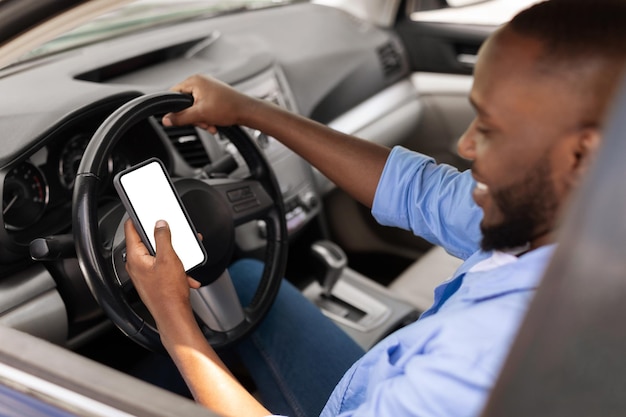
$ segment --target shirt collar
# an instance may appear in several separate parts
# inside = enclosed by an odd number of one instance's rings
[[[537,288],[556,246],[552,244],[528,252],[519,257],[507,253],[499,252],[483,253],[466,271],[459,294],[465,300],[476,301],[501,295],[512,292],[531,290]]]

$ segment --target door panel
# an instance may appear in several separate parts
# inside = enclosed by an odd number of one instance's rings
[[[468,100],[472,82],[472,77],[468,75],[459,75],[424,73],[416,73],[412,75],[412,80],[422,104],[422,113],[415,133],[405,146],[409,148],[433,157],[439,162],[451,164],[462,170],[469,168],[470,163],[459,156],[457,152],[457,141],[474,118],[474,111]]]
[[[414,21],[405,16],[401,18],[397,26],[397,30],[408,52],[410,65],[413,71],[423,71],[441,73],[464,74],[471,74],[477,53],[482,43],[495,28],[487,26],[481,26],[423,22]]]

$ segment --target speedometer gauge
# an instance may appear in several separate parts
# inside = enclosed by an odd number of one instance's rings
[[[89,141],[89,136],[82,134],[78,134],[69,140],[61,152],[61,156],[59,162],[59,177],[61,182],[67,189],[71,190],[73,187],[79,166],[85,150]]]
[[[33,224],[42,216],[48,201],[48,187],[45,178],[39,169],[29,162],[24,162],[13,169],[5,176],[2,203],[2,211],[5,227],[12,230],[18,230],[23,229]]]
[[[61,151],[59,162],[59,179],[62,185],[69,190],[73,189],[78,170],[86,148],[90,139],[90,135],[83,133],[79,133],[72,137],[65,145]],[[107,166],[108,172],[101,175],[107,174],[112,175],[131,165],[126,156],[115,152],[108,157]]]

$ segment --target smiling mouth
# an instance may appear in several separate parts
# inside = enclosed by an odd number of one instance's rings
[[[479,191],[484,192],[488,191],[488,186],[486,184],[479,182],[477,182],[476,185],[476,189]]]
[[[476,182],[476,185],[472,192],[472,196],[474,200],[479,206],[483,207],[483,205],[489,193],[489,187],[485,184],[480,182]]]

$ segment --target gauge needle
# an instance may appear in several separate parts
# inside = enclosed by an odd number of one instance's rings
[[[5,215],[16,201],[17,201],[18,197],[18,195],[14,195],[10,202],[6,205],[2,212],[3,215]]]

